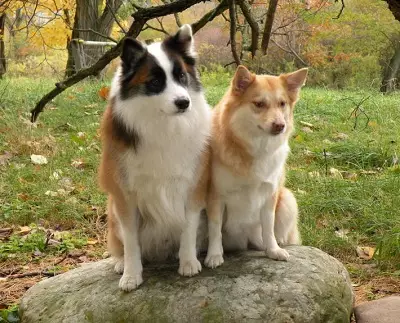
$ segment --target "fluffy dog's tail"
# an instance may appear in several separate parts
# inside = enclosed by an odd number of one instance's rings
[[[280,245],[290,245],[294,244],[297,245],[301,244],[301,240],[299,232],[297,223],[298,219],[298,208],[295,196],[293,194],[289,189],[283,187],[280,191],[277,203],[275,214],[275,234],[277,241]]]

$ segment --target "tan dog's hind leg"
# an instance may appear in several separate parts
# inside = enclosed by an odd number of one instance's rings
[[[107,238],[107,248],[111,255],[115,260],[115,265],[114,270],[119,274],[123,274],[124,263],[123,259],[124,251],[124,247],[120,235],[119,224],[116,219],[113,210],[113,206],[112,208],[113,202],[111,196],[109,196],[107,210],[107,215],[108,213],[107,220],[108,227]]]
[[[294,244],[296,245],[301,244],[301,240],[299,232],[297,223],[298,217],[298,208],[297,204],[296,199],[292,192],[286,188],[282,188],[279,195],[276,208],[275,217],[275,235],[277,240],[280,245],[290,245]]]

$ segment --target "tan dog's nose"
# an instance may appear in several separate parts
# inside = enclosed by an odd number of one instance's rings
[[[271,130],[272,134],[276,135],[282,133],[285,127],[285,124],[283,123],[277,123],[276,122],[272,123],[272,125]]]

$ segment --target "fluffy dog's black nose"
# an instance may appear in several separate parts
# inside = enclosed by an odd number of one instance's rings
[[[189,99],[184,97],[179,97],[181,98],[177,98],[174,102],[176,106],[177,107],[179,112],[183,112],[189,107],[190,103]]]

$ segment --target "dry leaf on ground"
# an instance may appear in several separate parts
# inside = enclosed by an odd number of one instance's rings
[[[33,164],[37,165],[41,165],[49,163],[48,162],[47,158],[45,156],[32,154],[30,157]]]
[[[362,246],[357,246],[356,250],[358,257],[365,260],[371,260],[375,252],[375,248],[374,247]]]
[[[107,100],[110,90],[110,88],[108,87],[103,87],[99,90],[98,95],[105,100]]]

